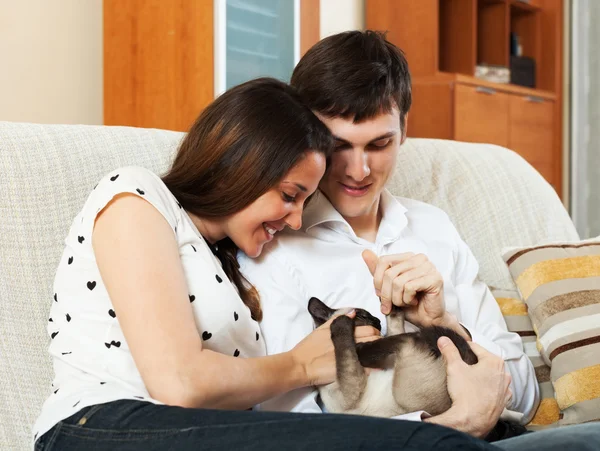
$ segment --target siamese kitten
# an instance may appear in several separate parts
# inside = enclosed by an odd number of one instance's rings
[[[452,330],[441,327],[428,327],[413,333],[404,333],[404,313],[396,306],[387,317],[387,336],[376,341],[356,344],[354,337],[354,326],[369,325],[381,330],[381,321],[362,309],[356,309],[356,315],[354,319],[345,315],[351,308],[335,310],[328,307],[318,299],[314,297],[309,300],[308,309],[318,327],[333,316],[339,316],[331,323],[331,337],[334,345],[338,377],[334,383],[319,387],[321,399],[329,412],[388,417],[423,410],[434,416],[442,413],[451,407],[451,400],[447,390],[447,375],[444,361],[437,345],[438,338],[446,335],[457,347],[463,360],[470,365],[477,363],[477,358],[464,338]],[[365,368],[377,369],[368,374]]]

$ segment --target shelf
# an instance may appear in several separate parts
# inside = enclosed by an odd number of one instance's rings
[[[491,88],[501,92],[523,95],[527,96],[536,97],[547,100],[556,100],[556,94],[548,91],[520,86],[519,85],[498,83],[491,82],[468,76],[458,74],[455,80],[460,83]]]
[[[539,11],[542,8],[538,5],[536,1],[525,2],[518,0],[510,0],[510,4],[512,8],[520,13],[531,13]]]
[[[424,83],[444,83],[453,82],[473,86],[477,86],[489,88],[501,92],[525,96],[529,96],[546,100],[553,101],[557,99],[556,94],[545,90],[529,88],[516,85],[491,82],[474,77],[460,74],[440,72],[438,75],[427,77],[419,77],[419,82]]]

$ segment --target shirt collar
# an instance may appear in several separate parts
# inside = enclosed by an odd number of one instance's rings
[[[332,205],[325,195],[319,190],[315,194],[305,211],[303,215],[303,230],[310,235],[314,235],[315,230],[310,230],[320,226],[328,225],[327,227],[346,234],[355,239],[358,238],[348,223],[336,209]],[[396,197],[394,197],[387,189],[383,189],[381,196],[381,206],[383,213],[377,236],[377,241],[390,241],[398,238],[408,223],[406,215],[407,210]]]

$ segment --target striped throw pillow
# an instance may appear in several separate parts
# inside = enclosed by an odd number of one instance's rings
[[[528,430],[539,430],[557,426],[561,415],[555,396],[554,389],[550,380],[550,367],[544,362],[536,345],[536,336],[530,319],[527,312],[527,305],[522,301],[518,292],[514,290],[491,289],[493,294],[501,310],[509,331],[519,334],[522,339],[525,353],[533,364],[540,389],[540,404],[533,418],[526,426]]]
[[[525,303],[536,337],[536,346],[545,363],[551,367],[550,379],[554,387],[556,399],[563,416],[559,424],[576,424],[600,419],[600,238],[577,243],[559,243],[504,251],[503,257]]]

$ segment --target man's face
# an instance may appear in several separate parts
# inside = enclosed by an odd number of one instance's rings
[[[319,115],[320,119],[326,124],[336,138],[336,150],[332,156],[329,170],[318,187],[346,220],[359,219],[372,215],[377,215],[380,195],[395,166],[397,155],[404,138],[400,128],[399,112],[395,107],[391,113],[384,113],[360,123],[353,123],[352,119],[337,117],[330,118]]]

